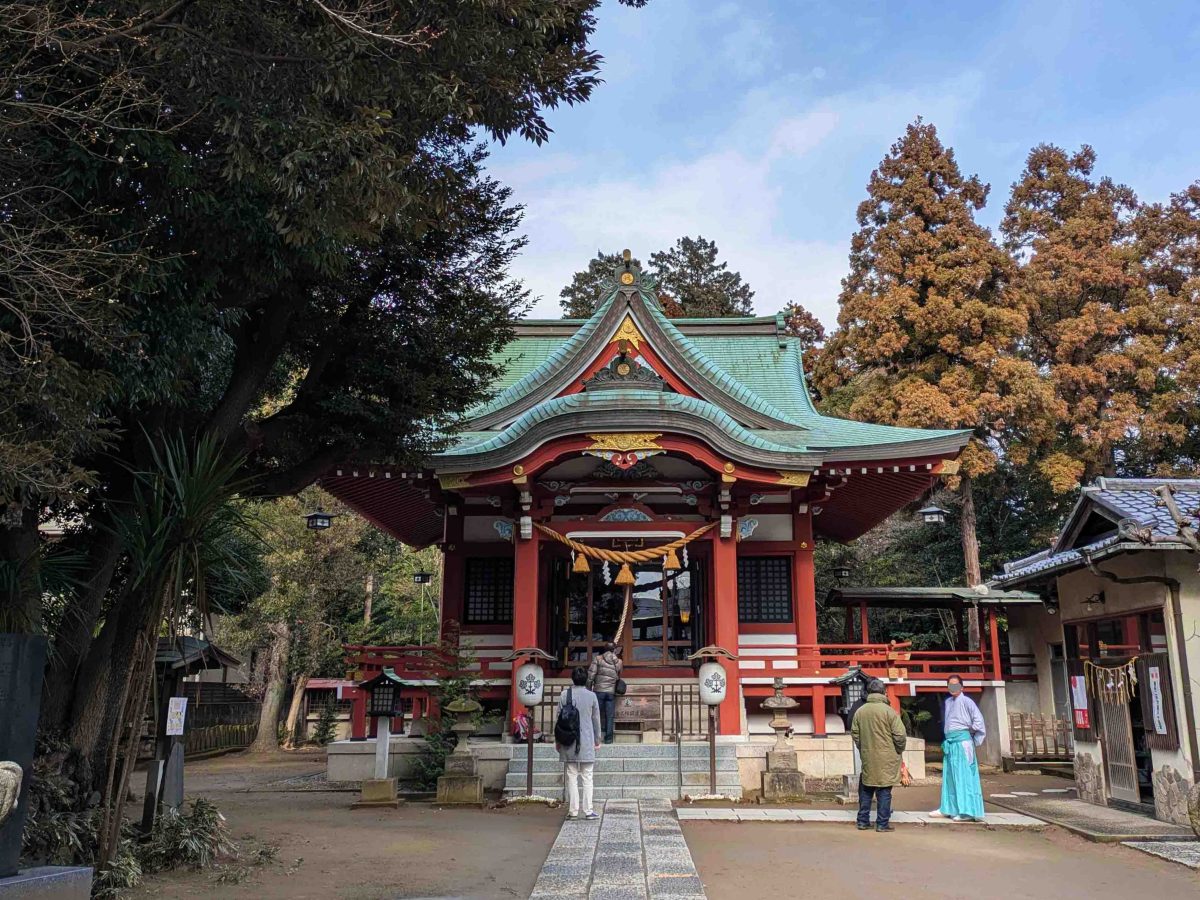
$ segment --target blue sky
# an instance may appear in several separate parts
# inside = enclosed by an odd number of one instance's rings
[[[716,240],[725,258],[756,290],[756,310],[771,314],[792,298],[803,302],[829,326],[836,322],[838,289],[868,176],[910,120],[923,115],[955,149],[961,168],[993,185],[982,221],[993,228],[1030,147],[1044,141],[1071,148],[1089,142],[1099,152],[1098,171],[1131,185],[1145,200],[1162,200],[1200,177],[1200,6],[1192,2],[871,2],[652,0],[643,10],[628,9],[611,0],[601,9],[594,47],[604,56],[603,83],[585,105],[549,111],[552,139],[541,147],[517,141],[493,148],[491,169],[526,207],[527,248],[512,270],[538,297],[532,316],[559,316],[558,291],[596,251],[629,247],[643,259],[687,233]]]

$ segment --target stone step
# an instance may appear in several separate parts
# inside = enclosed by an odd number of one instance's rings
[[[593,784],[597,787],[678,787],[679,775],[672,773],[598,773],[593,776]],[[535,788],[562,786],[564,777],[562,773],[543,773],[535,772],[533,778]],[[684,772],[682,776],[683,784],[687,787],[708,785],[710,773],[706,772]],[[506,778],[505,790],[522,790],[526,786],[527,778],[524,772],[519,774],[510,772]],[[719,786],[740,786],[740,775],[736,772],[717,772],[717,782]]]
[[[680,761],[675,759],[659,758],[640,759],[634,758],[600,758],[595,764],[595,773],[622,772],[649,772],[672,773],[680,769]],[[682,760],[682,770],[687,771],[708,771],[708,758],[687,757]],[[563,764],[556,757],[552,759],[534,759],[534,772],[561,770]],[[717,757],[716,766],[718,771],[738,771],[737,757]],[[525,757],[510,759],[508,771],[512,773],[525,773],[529,763]]]
[[[699,788],[685,786],[682,795],[676,786],[670,788],[656,787],[635,787],[631,788],[611,787],[597,787],[593,789],[593,801],[617,799],[655,799],[678,800],[685,794],[707,793],[707,784]],[[565,799],[562,787],[534,788],[537,795],[556,799]],[[740,788],[724,787],[718,785],[718,792],[737,798],[741,797]],[[504,793],[509,797],[523,795],[525,791],[523,787],[516,790],[506,789]]]
[[[709,758],[709,748],[707,743],[695,742],[683,743],[681,748],[673,744],[614,744],[602,745],[597,750],[597,759],[622,758],[676,758],[679,754],[685,758],[692,757]],[[535,759],[550,758],[557,758],[558,754],[552,743],[534,744]],[[727,744],[717,745],[716,752],[717,757],[736,759],[737,746]],[[525,758],[527,751],[525,745],[511,745],[513,758]]]

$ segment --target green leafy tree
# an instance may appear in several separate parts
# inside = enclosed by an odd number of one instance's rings
[[[613,273],[622,260],[621,253],[605,253],[599,250],[595,257],[589,261],[587,268],[575,273],[570,284],[564,287],[560,293],[560,303],[565,318],[589,318],[599,302],[611,288]],[[640,261],[633,259],[634,265],[640,265]]]
[[[988,188],[975,177],[963,177],[952,151],[942,144],[933,125],[918,121],[910,125],[870,178],[867,199],[858,207],[859,230],[852,239],[849,272],[840,295],[839,329],[822,352],[816,376],[821,391],[853,418],[901,426],[968,429],[976,436],[963,454],[958,488],[962,503],[961,532],[966,581],[972,585],[982,582],[972,481],[996,466],[998,442],[1005,440],[1010,454],[1022,443],[1039,438],[1054,405],[1035,366],[1015,355],[1026,326],[1024,314],[1003,291],[1013,265],[973,216],[986,202]]]
[[[695,238],[683,236],[670,249],[651,254],[649,267],[657,279],[660,290],[678,303],[683,317],[716,317],[753,315],[752,300],[754,293],[738,272],[730,270],[727,263],[719,260],[719,250],[716,243],[699,236]]]
[[[269,496],[295,492],[339,459],[411,460],[436,447],[456,414],[478,400],[493,373],[487,361],[526,302],[524,291],[506,277],[519,217],[506,189],[485,175],[476,136],[546,140],[545,108],[584,101],[597,83],[598,56],[589,48],[596,3],[522,0],[500,16],[488,5],[440,3],[245,4],[234,0],[88,3],[10,2],[0,13],[0,67],[6,84],[0,174],[31,191],[0,217],[4,253],[14,247],[24,306],[0,304],[5,346],[50,361],[21,387],[16,414],[29,427],[1,431],[0,609],[34,630],[45,626],[36,529],[42,517],[68,511],[78,523],[63,544],[87,559],[86,575],[55,617],[54,651],[42,707],[44,727],[69,735],[81,777],[108,799],[114,787],[107,778],[134,655],[115,651],[157,607],[144,591],[131,589],[133,550],[113,518],[135,503],[135,473],[151,468],[149,449],[182,430],[193,445],[204,434],[240,465],[235,477],[254,480],[242,493]],[[47,260],[62,260],[59,292],[27,278]]]

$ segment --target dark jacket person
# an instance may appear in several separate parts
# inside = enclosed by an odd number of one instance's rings
[[[873,797],[878,801],[877,831],[890,831],[891,799],[892,786],[899,783],[902,754],[906,746],[907,736],[899,715],[889,704],[884,683],[877,678],[868,683],[866,702],[854,715],[851,725],[852,742],[860,749],[862,764],[859,787],[859,803],[858,828],[863,831],[870,827],[870,810]]]

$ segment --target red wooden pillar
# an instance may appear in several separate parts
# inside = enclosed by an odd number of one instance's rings
[[[868,610],[866,603],[859,604],[860,630],[860,643],[865,644],[869,643]]]
[[[812,709],[813,721],[813,737],[826,737],[826,688],[822,685],[813,685]]]
[[[990,644],[992,676],[993,680],[1002,680],[1002,673],[998,629],[998,625],[995,612],[995,606],[989,605],[987,611],[987,618]]]
[[[526,540],[517,539],[514,553],[513,636],[513,649],[537,646],[538,637],[539,573],[539,533],[535,530],[531,538]],[[510,689],[510,701],[509,722],[525,708],[518,699],[515,682]],[[524,659],[513,662],[513,672],[523,663]]]
[[[367,736],[366,695],[364,691],[354,687],[352,694],[348,689],[343,694],[350,694],[349,698],[352,702],[351,713],[351,740],[365,740]]]
[[[713,639],[715,644],[736,655],[738,651],[739,625],[738,621],[736,541],[732,538],[716,538],[712,541],[713,549],[714,591]],[[742,700],[740,686],[740,675],[737,661],[721,660],[726,671],[728,680],[726,697],[720,706],[720,734],[736,735],[741,733]]]
[[[443,567],[440,604],[442,633],[442,640],[446,638],[447,623],[452,621],[461,625],[463,614],[465,567],[463,540],[463,517],[459,509],[448,506],[444,523],[443,548]]]
[[[793,518],[793,538],[795,545],[793,571],[793,601],[798,643],[814,645],[818,642],[817,615],[815,587],[814,543],[812,531],[812,519],[810,510],[806,505],[804,513],[797,512]]]

